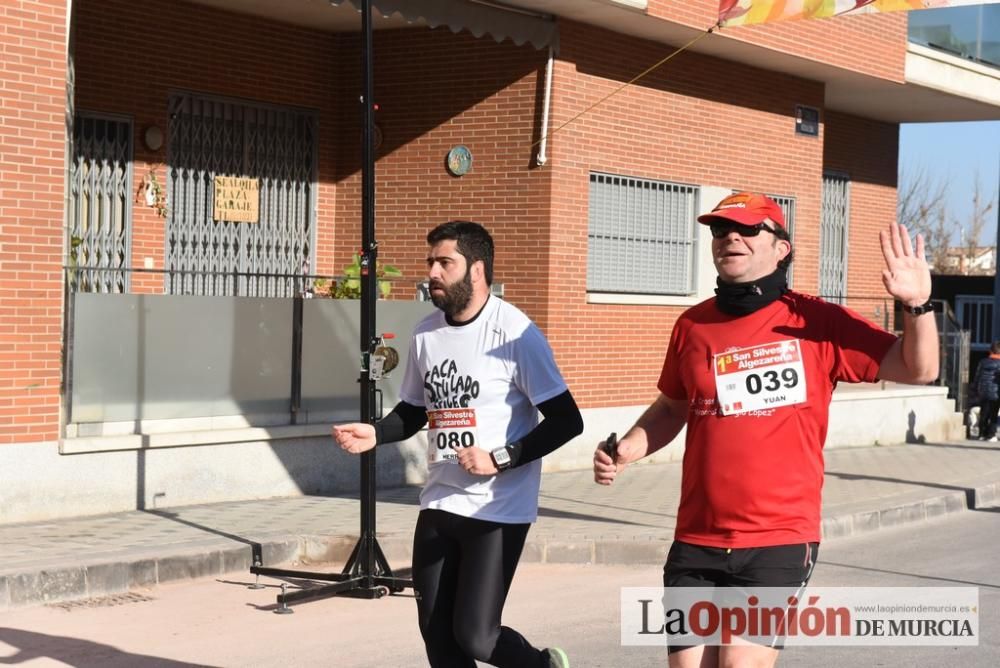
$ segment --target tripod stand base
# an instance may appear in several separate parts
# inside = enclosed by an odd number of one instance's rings
[[[413,587],[412,579],[395,576],[389,566],[374,536],[360,539],[341,573],[316,572],[266,567],[255,565],[250,568],[251,574],[329,582],[334,584],[303,589],[289,593],[284,591],[277,596],[278,612],[285,614],[291,612],[287,604],[336,596],[366,599],[375,599]],[[371,557],[372,573],[362,573],[362,564],[369,561],[364,557]],[[401,569],[401,573],[410,569]]]
[[[276,601],[283,609],[287,604],[336,596],[366,599],[376,599],[392,593],[399,593],[405,588],[413,588],[413,583],[411,579],[389,576],[365,577],[342,573],[323,573],[261,567],[253,567],[250,572],[261,575],[333,582],[333,584],[303,589],[293,592],[277,595]]]

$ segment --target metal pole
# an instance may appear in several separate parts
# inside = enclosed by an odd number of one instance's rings
[[[376,598],[414,586],[412,580],[394,576],[376,538],[376,469],[375,448],[361,454],[360,537],[340,574],[310,572],[266,567],[256,564],[249,569],[255,574],[329,581],[335,584],[318,587],[309,587],[290,593],[284,590],[278,595],[279,613],[291,612],[288,603],[339,595],[361,598]],[[375,239],[375,198],[373,64],[371,0],[362,0],[362,113],[362,218],[360,350],[361,354],[360,387],[360,417],[362,422],[374,423],[376,419],[376,382],[371,375],[371,355],[376,344],[377,260],[377,243]]]
[[[373,64],[373,35],[371,9],[371,0],[362,0],[362,106],[363,110],[362,135],[362,231],[360,348],[363,361],[360,382],[361,422],[374,424],[374,383],[370,375],[370,355],[375,337],[376,318],[375,307],[377,296],[377,246],[375,238],[375,181],[373,133],[374,117]],[[373,544],[375,533],[375,480],[376,470],[375,449],[361,455],[361,538],[366,544],[361,553],[365,562],[363,568],[367,587],[374,587],[375,553]]]
[[[290,398],[290,415],[292,424],[298,424],[301,406],[302,390],[302,357],[303,335],[304,305],[304,299],[301,291],[297,291],[293,298],[292,331],[292,360]]]

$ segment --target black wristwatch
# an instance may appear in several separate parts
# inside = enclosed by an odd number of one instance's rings
[[[926,303],[917,306],[911,307],[903,303],[902,309],[907,313],[917,316],[934,311],[933,301],[929,299]]]
[[[511,458],[506,446],[494,449],[489,453],[493,462],[498,471],[503,471],[511,467]]]

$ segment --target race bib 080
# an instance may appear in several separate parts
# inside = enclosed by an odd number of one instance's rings
[[[447,408],[428,410],[428,464],[456,459],[459,448],[475,447],[478,443],[478,438],[476,420],[476,413],[474,408]]]
[[[738,349],[714,355],[714,368],[717,396],[720,411],[724,415],[735,415],[757,410],[774,408],[806,402],[806,381],[799,340],[788,340]]]

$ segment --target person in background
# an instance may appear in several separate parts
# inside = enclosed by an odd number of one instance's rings
[[[989,356],[980,361],[975,372],[972,384],[978,396],[980,408],[979,412],[978,429],[979,438],[986,441],[997,442],[997,419],[1000,406],[1000,340],[992,342]]]

